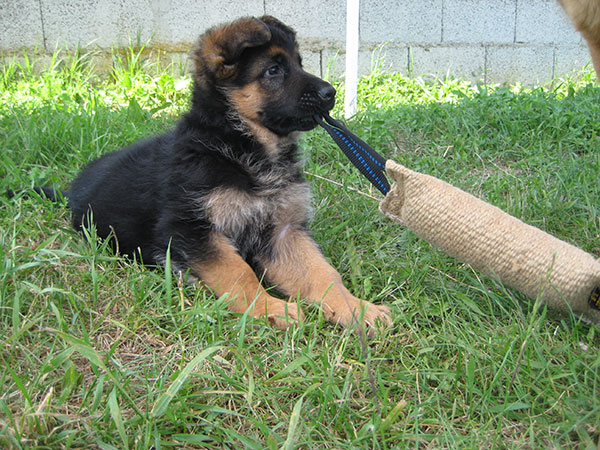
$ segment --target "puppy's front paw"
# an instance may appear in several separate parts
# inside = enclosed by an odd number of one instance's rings
[[[332,322],[340,324],[357,332],[363,328],[363,326],[368,336],[373,336],[378,328],[383,328],[389,326],[392,322],[390,309],[386,306],[380,305],[375,305],[369,302],[361,300],[353,296],[349,296],[334,303],[330,302],[324,304],[325,312],[327,319]]]
[[[365,326],[368,335],[373,336],[378,328],[384,328],[389,326],[392,324],[391,311],[389,307],[382,305],[376,305],[362,300],[362,307],[367,309],[362,316],[362,320]]]
[[[304,314],[299,304],[294,302],[288,302],[278,299],[274,299],[268,302],[266,314],[267,321],[274,327],[284,329],[289,327],[300,321],[304,321]]]

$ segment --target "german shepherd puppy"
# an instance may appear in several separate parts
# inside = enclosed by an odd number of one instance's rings
[[[262,287],[258,277],[263,278],[291,298],[298,297],[321,304],[327,320],[350,327],[363,323],[370,335],[378,323],[390,324],[390,309],[355,298],[344,286],[338,273],[322,255],[307,229],[311,214],[309,186],[303,177],[297,142],[300,132],[316,127],[314,116],[330,110],[335,103],[335,89],[328,83],[303,71],[294,31],[273,17],[259,18],[244,18],[208,30],[200,39],[193,53],[194,71],[191,110],[183,116],[173,131],[138,143],[102,157],[87,166],[64,193],[72,213],[73,226],[77,229],[94,225],[100,238],[109,238],[122,254],[139,254],[145,264],[162,264],[169,250],[173,270],[186,273],[190,279],[201,280],[218,296],[228,294],[230,311],[266,318],[273,326],[284,327],[304,317],[297,303],[276,298]]]
[[[598,80],[600,83],[600,0],[558,0],[562,6],[577,30],[581,33],[587,43]]]

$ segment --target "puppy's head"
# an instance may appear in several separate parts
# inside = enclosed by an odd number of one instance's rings
[[[231,23],[210,29],[202,36],[194,54],[196,88],[206,92],[218,92],[224,95],[230,112],[247,124],[255,134],[262,130],[280,137],[296,131],[305,131],[315,127],[314,115],[329,111],[335,104],[335,89],[327,82],[303,70],[294,31],[273,17],[266,16],[259,18],[241,18]]]

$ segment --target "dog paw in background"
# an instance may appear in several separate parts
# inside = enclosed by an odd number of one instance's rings
[[[599,83],[600,81],[600,0],[558,0],[575,27],[581,34],[587,43],[595,70]]]

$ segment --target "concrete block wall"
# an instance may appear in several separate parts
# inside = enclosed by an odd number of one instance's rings
[[[590,59],[583,40],[573,28],[555,0],[361,0],[360,5],[360,51],[359,62],[361,74],[368,73],[377,61],[382,68],[413,76],[443,76],[447,74],[490,83],[519,82],[530,84],[547,81],[583,67]],[[0,52],[5,55],[18,54],[27,48],[50,53],[59,46],[73,48],[79,44],[87,48],[103,51],[141,41],[170,55],[186,55],[197,38],[207,27],[245,15],[274,15],[295,28],[298,34],[306,66],[316,74],[342,76],[344,67],[345,14],[346,1],[342,0],[250,0],[225,2],[217,0],[0,0]]]

